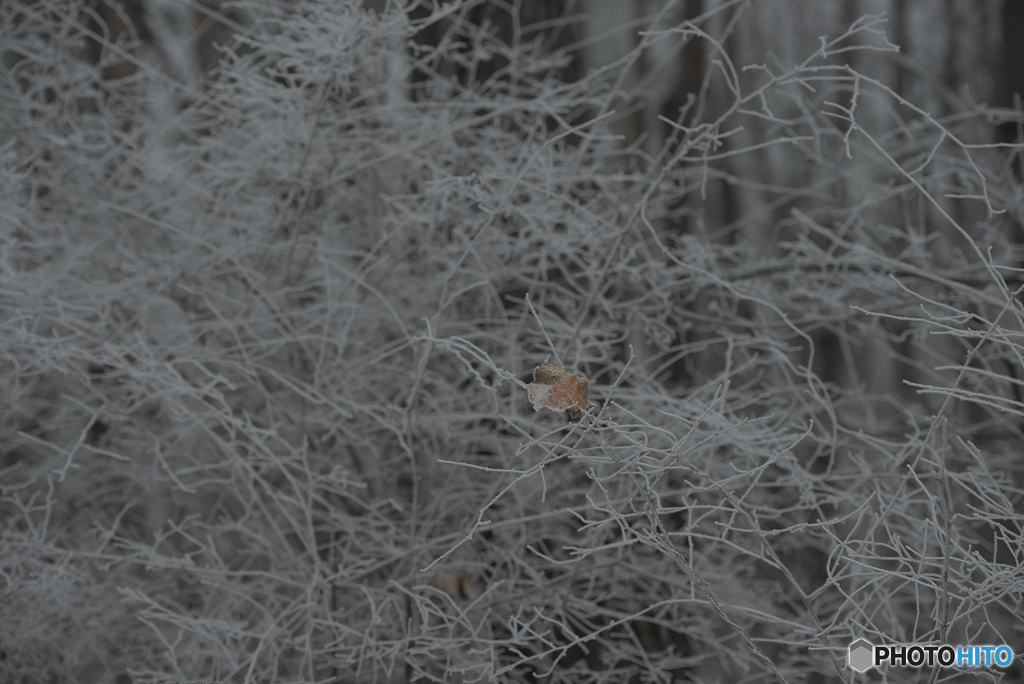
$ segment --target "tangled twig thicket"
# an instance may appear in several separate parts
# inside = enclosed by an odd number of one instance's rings
[[[580,18],[496,27],[501,2],[323,2],[196,4],[192,11],[220,32],[217,68],[195,77],[179,49],[197,34],[183,5],[161,5],[145,35],[124,15],[64,0],[0,3],[0,388],[0,672],[5,681],[455,682],[850,681],[844,650],[851,641],[1022,644],[1022,335],[1018,230],[1024,204],[1009,161],[1018,148],[991,145],[991,116],[1020,116],[954,102],[946,112],[918,105],[876,71],[897,57],[881,17],[865,16],[794,56],[769,43],[754,61],[740,62],[730,36],[751,34],[769,3],[716,2],[684,17],[679,1],[620,29],[637,41],[618,58],[585,72],[579,59],[602,35],[569,40]],[[592,421],[532,410],[525,389],[530,372],[551,356],[589,382]],[[693,54],[703,59],[692,94],[658,119],[656,84]],[[1003,670],[889,670],[889,681],[997,680]]]

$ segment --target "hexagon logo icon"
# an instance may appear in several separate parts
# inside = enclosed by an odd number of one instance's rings
[[[864,672],[873,667],[873,655],[874,649],[873,645],[863,639],[859,639],[849,645],[849,663],[851,668],[858,672]]]

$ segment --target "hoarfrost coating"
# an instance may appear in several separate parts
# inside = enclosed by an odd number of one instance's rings
[[[848,681],[850,642],[1018,646],[1022,482],[1020,105],[1019,4],[693,0],[669,2],[330,1],[196,3],[24,1],[0,4],[0,635],[3,681],[461,682]],[[550,358],[588,384],[578,420],[530,405],[531,372]],[[942,678],[1024,679],[1018,658],[1005,670],[942,670]],[[926,681],[932,670],[895,667],[889,681]]]

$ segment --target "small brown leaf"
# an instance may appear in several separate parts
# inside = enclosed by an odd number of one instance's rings
[[[557,364],[546,363],[534,369],[534,382],[527,385],[529,399],[536,410],[564,411],[575,419],[579,419],[586,412],[588,403],[588,384],[584,378],[570,373]]]
[[[470,575],[462,571],[453,572],[443,572],[433,577],[429,582],[430,586],[447,594],[455,601],[475,600],[479,593],[474,580]],[[434,601],[439,603],[439,597],[433,596]]]

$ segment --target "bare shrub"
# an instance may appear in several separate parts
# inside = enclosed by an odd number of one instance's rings
[[[581,16],[510,22],[504,3],[299,2],[148,9],[133,22],[129,4],[90,9],[69,2],[0,3],[4,98],[0,96],[0,398],[0,578],[0,669],[6,681],[500,682],[849,681],[848,643],[1019,643],[1021,589],[1021,365],[1020,186],[987,118],[1020,119],[955,98],[923,107],[891,84],[895,49],[877,15],[835,25],[818,44],[772,36],[768,3],[708,2],[702,14],[672,2],[617,28],[635,46],[587,72],[579,60],[608,36],[583,34]],[[548,359],[589,381],[590,412],[579,419],[532,410],[525,383]],[[658,119],[672,91],[657,79],[698,55],[696,88]],[[889,680],[998,679],[1003,670],[889,670]],[[190,60],[182,46],[211,34],[228,38]],[[213,47],[221,56],[214,71],[201,71]]]

